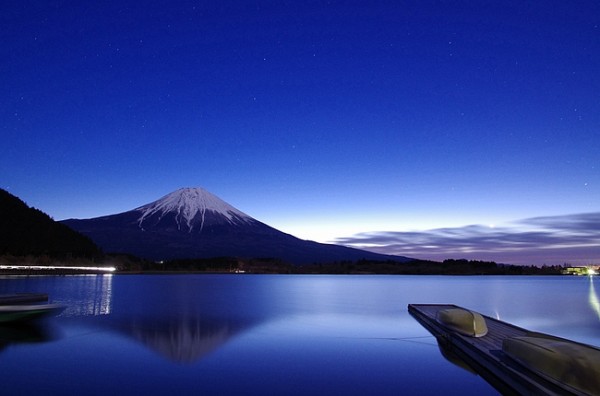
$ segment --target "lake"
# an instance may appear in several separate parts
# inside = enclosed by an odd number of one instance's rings
[[[133,394],[146,395],[377,395],[498,394],[482,378],[446,360],[441,354],[435,338],[407,313],[407,303],[451,303],[463,306],[531,330],[544,332],[600,346],[600,305],[594,279],[588,277],[474,276],[182,275],[93,275],[88,276],[7,276],[0,278],[0,293],[23,292],[49,293],[51,301],[65,304],[67,308],[60,316],[48,319],[39,324],[19,327],[0,326],[2,393],[8,395],[116,395]]]

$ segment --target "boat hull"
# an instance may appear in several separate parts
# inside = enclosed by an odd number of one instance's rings
[[[34,305],[4,305],[0,306],[0,323],[22,322],[34,320],[49,316],[55,316],[62,312],[65,308],[63,305],[57,304],[38,304]]]

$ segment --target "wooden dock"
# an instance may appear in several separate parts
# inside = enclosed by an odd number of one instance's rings
[[[23,304],[41,302],[48,302],[48,295],[39,293],[15,293],[11,294],[0,295],[0,305],[6,305]]]
[[[583,344],[545,334],[533,332],[505,322],[483,315],[489,332],[483,337],[472,337],[460,334],[438,322],[437,315],[439,311],[453,308],[466,309],[455,305],[437,304],[408,304],[408,312],[430,332],[434,335],[443,349],[457,356],[478,374],[503,394],[508,395],[579,395],[600,394],[600,388],[598,393],[586,393],[535,370],[531,370],[523,365],[512,359],[503,352],[503,341],[508,338],[515,337],[532,337],[549,338],[563,342],[581,345],[588,348],[594,348]]]

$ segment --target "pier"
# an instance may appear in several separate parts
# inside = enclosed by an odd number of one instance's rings
[[[439,304],[408,304],[408,312],[436,338],[441,348],[457,356],[479,375],[503,394],[508,395],[585,395],[600,394],[600,387],[597,374],[600,349],[551,335],[531,331],[481,314],[487,326],[487,333],[482,336],[472,336],[464,335],[438,321],[438,313],[443,310],[454,309],[466,310],[455,305]],[[525,360],[543,354],[544,358],[527,365],[523,360],[511,355],[507,346],[507,341],[513,344],[521,343],[519,353]],[[534,341],[523,347],[523,340]],[[566,350],[572,352],[571,355],[563,352]]]

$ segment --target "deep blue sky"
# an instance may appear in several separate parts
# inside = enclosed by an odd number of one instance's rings
[[[595,1],[296,1],[133,1],[98,2],[68,1],[4,1],[0,6],[0,108],[3,143],[0,150],[0,186],[57,219],[93,217],[125,211],[154,200],[178,188],[201,186],[261,221],[302,238],[360,244],[368,231],[370,245],[394,253],[410,234],[417,250],[408,252],[415,257],[446,246],[441,239],[419,245],[425,234],[440,236],[440,227],[471,241],[488,229],[522,235],[529,242],[547,247],[547,240],[529,232],[541,226],[531,219],[553,217],[572,228],[552,235],[580,234],[579,218],[597,219],[600,206],[600,5]],[[600,260],[600,224],[594,223],[576,252],[555,245],[533,263]],[[467,243],[447,252],[452,257],[486,258]],[[529,262],[530,246],[505,260]],[[376,238],[382,231],[402,233],[402,239]]]

